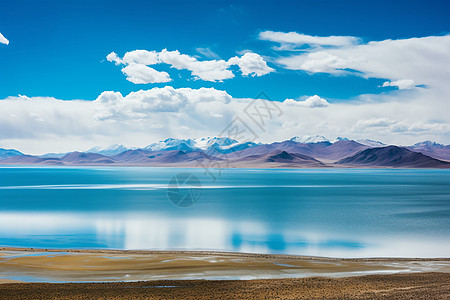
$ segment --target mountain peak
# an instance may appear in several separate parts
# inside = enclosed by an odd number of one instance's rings
[[[420,142],[413,145],[415,147],[424,147],[428,148],[435,147],[441,148],[445,146],[444,145],[433,141],[428,140],[426,141]]]
[[[356,142],[360,143],[360,144],[372,147],[382,147],[387,145],[379,141],[368,139],[358,139],[360,140],[356,140]]]
[[[227,137],[202,137],[204,138],[192,139],[181,139],[169,138],[163,141],[157,142],[149,145],[143,149],[151,151],[172,150],[183,150],[187,151],[191,150],[206,150],[211,147],[215,147],[224,148],[229,147],[233,145],[237,145],[240,143],[238,141]]]
[[[349,139],[345,137],[338,137],[330,142],[334,143],[340,141],[349,141]]]
[[[25,154],[13,149],[6,149],[0,148],[0,159],[5,159],[17,156],[21,156]]]
[[[107,147],[102,147],[98,146],[91,148],[85,152],[90,153],[94,153],[103,155],[108,156],[112,156],[123,152],[129,150],[128,148],[120,144],[114,144]]]
[[[304,143],[308,144],[312,143],[329,142],[330,142],[328,139],[323,136],[319,135],[306,135],[300,137],[296,136],[290,139],[292,141],[298,143]]]

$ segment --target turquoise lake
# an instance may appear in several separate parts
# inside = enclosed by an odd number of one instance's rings
[[[47,248],[88,248],[182,250],[206,250],[348,257],[450,257],[450,170],[288,169],[225,169],[220,174],[215,170],[216,181],[201,169],[119,167],[0,167],[0,246]],[[193,188],[196,204],[186,207],[175,205],[168,196],[189,191],[190,186],[176,190],[168,190],[168,183],[179,173],[194,174],[202,184]]]

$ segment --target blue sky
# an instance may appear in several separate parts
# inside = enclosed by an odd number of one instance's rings
[[[449,108],[450,90],[444,86],[449,79],[445,66],[449,59],[450,1],[284,1],[280,2],[256,1],[23,1],[4,1],[0,3],[0,32],[10,43],[0,43],[0,97],[3,111],[0,115],[0,129],[11,134],[0,134],[0,146],[16,147],[34,152],[46,151],[36,145],[36,139],[49,139],[49,146],[63,150],[76,144],[80,147],[112,143],[145,144],[169,135],[178,137],[216,135],[231,116],[239,112],[239,99],[254,97],[264,90],[273,100],[283,102],[288,107],[296,106],[264,134],[263,140],[268,141],[306,134],[343,135],[353,138],[373,138],[392,143],[412,143],[427,138],[450,144],[450,120],[442,112]],[[256,58],[263,61],[264,72],[244,74],[241,65],[231,63],[224,72],[233,72],[233,78],[208,81],[195,75],[193,71],[167,62],[138,66],[146,72],[167,73],[171,81],[141,84],[132,82],[124,73],[128,64],[123,56],[136,50],[161,52],[164,48],[200,61],[241,59],[247,51],[255,54]],[[132,92],[172,86],[177,93],[182,88],[211,88],[211,115],[220,116],[224,119],[206,126],[186,121],[189,108],[177,106],[178,118],[151,107],[145,120],[159,120],[150,124],[140,120],[127,95]],[[81,124],[62,123],[81,118],[66,110],[73,102],[62,107],[57,100],[98,100],[95,109],[102,107],[102,112],[93,112],[94,108],[79,108],[80,114],[89,115],[84,130]],[[128,106],[120,107],[105,100],[112,97],[107,91],[120,92]],[[121,134],[111,134],[99,124],[107,119],[123,129]],[[18,124],[31,126],[36,121],[43,135],[20,128]],[[147,96],[139,100],[146,105],[162,96]],[[222,99],[216,91],[225,91],[233,100]],[[315,95],[323,102],[301,102]],[[74,136],[71,146],[58,138]],[[106,58],[112,52],[117,54],[116,64]],[[334,44],[336,35],[345,40],[344,45]],[[144,76],[133,68],[127,76]],[[288,32],[295,41],[281,41]],[[194,103],[197,96],[186,96],[183,91],[183,97]],[[14,100],[26,98],[31,100],[20,105]],[[130,131],[146,132],[130,138]],[[195,104],[192,109],[204,112],[204,108]],[[55,114],[49,115],[49,111],[57,111],[61,119],[56,119]],[[161,128],[149,132],[143,128]],[[62,132],[62,128],[79,128]],[[265,32],[271,37],[261,38]],[[310,45],[304,41],[315,39]],[[174,104],[175,99],[164,104]]]
[[[234,56],[236,52],[248,49],[263,55],[276,56],[269,42],[257,40],[258,33],[265,30],[282,31],[294,31],[317,36],[340,35],[358,36],[368,41],[440,35],[448,32],[450,25],[449,11],[450,5],[448,1],[307,1],[285,1],[275,5],[270,2],[258,1],[238,2],[228,1],[14,1],[1,1],[0,18],[0,30],[12,43],[0,47],[1,79],[0,98],[21,94],[29,96],[50,96],[62,99],[95,99],[103,90],[115,90],[124,93],[166,84],[136,85],[125,80],[119,69],[104,60],[107,54],[114,51],[120,55],[135,49],[178,50],[182,53],[201,56],[196,48],[208,48],[224,59]],[[213,87],[226,90],[234,97],[254,97],[260,90],[264,90],[276,100],[316,94],[333,99],[346,99],[365,93],[374,93],[386,91],[378,88],[383,79],[364,79],[354,76],[336,77],[320,74],[309,76],[300,71],[289,71],[277,68],[277,73],[258,78],[238,78],[217,83],[208,83],[174,77],[173,87]],[[272,68],[277,66],[269,63]]]

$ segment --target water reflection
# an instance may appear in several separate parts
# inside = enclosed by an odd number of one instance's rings
[[[0,223],[1,233],[0,244],[6,246],[15,246],[51,248],[99,248],[173,250],[208,250],[289,254],[343,257],[379,257],[383,256],[420,257],[446,257],[450,248],[450,239],[412,238],[406,235],[377,236],[338,234],[317,231],[285,230],[275,232],[262,222],[247,221],[233,222],[218,218],[171,217],[158,214],[136,214],[118,215],[59,213],[37,213],[11,212],[0,214]]]

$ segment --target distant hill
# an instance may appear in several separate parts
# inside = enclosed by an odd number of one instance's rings
[[[419,152],[437,159],[448,161],[450,161],[450,145],[446,146],[435,142],[429,141],[423,141],[425,142],[417,143],[412,146],[406,147],[409,149],[416,152]]]
[[[85,152],[91,153],[95,153],[100,154],[106,156],[111,156],[116,155],[125,151],[129,150],[129,149],[122,145],[118,144],[115,144],[105,148],[99,147],[98,146],[96,147],[91,148]]]
[[[387,146],[387,145],[379,141],[367,139],[358,139],[360,140],[356,140],[356,142],[360,143],[360,144],[372,147],[380,147]]]
[[[68,164],[78,165],[95,164],[114,164],[115,162],[114,160],[110,158],[103,155],[94,153],[72,152],[71,152],[60,158],[61,161]]]
[[[62,163],[59,158],[43,158],[35,156],[27,155],[19,155],[17,156],[12,157],[0,161],[1,164],[31,164],[52,165],[63,165],[63,161]]]
[[[301,143],[291,140],[269,144],[263,144],[232,153],[229,157],[241,157],[253,155],[262,155],[267,154],[276,150],[285,151],[291,153],[301,154],[304,155],[328,162],[333,162],[354,154],[369,147],[350,140],[340,140],[334,143],[331,143],[327,141],[322,141],[311,143]]]
[[[25,155],[24,154],[16,150],[12,149],[6,149],[0,148],[0,160],[1,160],[17,156]]]
[[[263,154],[256,154],[243,157],[233,160],[229,161],[229,166],[236,167],[266,167],[279,168],[288,167],[311,168],[316,168],[325,167],[325,164],[309,156],[277,150],[271,152]]]
[[[403,147],[391,146],[383,147],[372,148],[361,151],[354,155],[338,161],[337,164],[355,167],[386,167],[409,168],[450,168],[450,162],[445,162],[420,153],[414,152]]]
[[[51,153],[39,156],[26,155],[14,149],[0,149],[0,164],[74,165],[111,165],[134,166],[163,166],[198,167],[214,165],[214,168],[233,167],[307,168],[344,166],[349,167],[379,167],[402,168],[447,168],[450,162],[450,145],[443,145],[429,140],[406,147],[387,146],[380,142],[372,140],[351,140],[345,137],[339,137],[333,140],[329,140],[321,135],[311,136],[295,137],[284,141],[264,144],[252,142],[242,142],[226,137],[218,137],[195,139],[178,139],[170,138],[150,145],[144,148],[128,148],[119,144],[113,145],[105,148],[99,147],[90,148],[87,152]]]

